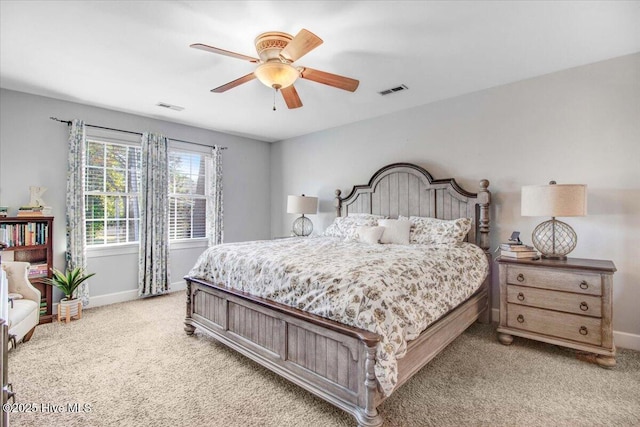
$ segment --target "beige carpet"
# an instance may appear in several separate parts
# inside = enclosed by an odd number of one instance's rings
[[[184,293],[177,293],[154,298],[87,310],[83,319],[66,324],[55,323],[38,327],[31,341],[9,352],[9,374],[19,403],[31,404],[38,412],[10,414],[10,426],[355,426],[355,419],[201,334],[189,338],[183,331]],[[619,353],[617,369],[607,370],[578,359],[573,351],[520,339],[508,348],[496,342],[494,327],[474,325],[410,381],[395,392],[380,408],[387,426],[640,426],[640,353],[624,350]],[[90,412],[67,412],[66,404],[77,404],[90,407]],[[47,403],[50,411],[62,404],[63,413],[43,413]]]

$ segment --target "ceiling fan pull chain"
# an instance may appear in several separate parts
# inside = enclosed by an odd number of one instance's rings
[[[274,92],[273,103],[273,111],[276,111],[276,104],[275,106],[276,100],[276,94],[278,90],[275,86],[274,88]]]

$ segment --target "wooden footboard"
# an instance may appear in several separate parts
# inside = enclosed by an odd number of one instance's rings
[[[376,347],[379,341],[379,335],[352,327],[239,291],[214,285],[202,280],[187,277],[187,298],[185,330],[191,336],[196,327],[233,349],[351,414],[357,419],[359,426],[380,426],[382,419],[376,408],[386,399],[379,389],[374,371]],[[407,355],[398,361],[398,386],[407,381],[470,325],[488,310],[488,288],[490,281],[488,277],[481,289],[465,302],[429,327],[416,340],[409,342]]]
[[[196,326],[226,345],[340,408],[354,415],[361,426],[378,426],[382,424],[382,419],[375,408],[382,399],[378,389],[374,371],[376,346],[379,340],[378,335],[342,324],[231,289],[219,287],[198,279],[186,278],[187,284],[187,308],[185,326],[186,334],[193,334]]]

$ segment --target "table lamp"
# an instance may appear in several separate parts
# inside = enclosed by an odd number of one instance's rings
[[[307,214],[317,214],[318,198],[306,196],[303,193],[301,196],[289,195],[287,202],[287,213],[302,214],[294,221],[292,229],[293,233],[297,236],[309,236],[313,230],[313,224],[311,220],[304,215]]]
[[[577,236],[572,227],[562,221],[558,221],[555,217],[582,216],[587,215],[587,202],[586,185],[580,184],[557,184],[554,180],[547,185],[539,185],[523,186],[521,194],[521,216],[550,216],[551,219],[540,224],[535,228],[532,234],[532,244],[542,254],[542,258],[562,260],[566,260],[566,255],[574,249],[577,243]]]

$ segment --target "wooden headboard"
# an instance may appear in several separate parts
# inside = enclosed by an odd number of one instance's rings
[[[480,181],[478,193],[471,193],[461,188],[453,178],[435,180],[428,171],[419,166],[408,163],[395,163],[382,168],[375,173],[366,185],[355,185],[348,196],[341,198],[341,190],[336,190],[335,204],[337,216],[345,216],[351,213],[367,213],[383,215],[393,218],[400,216],[417,216],[432,217],[447,220],[468,217],[473,219],[473,225],[467,237],[467,241],[475,243],[488,253],[489,247],[489,208],[491,195],[488,189],[489,181],[485,179]]]

